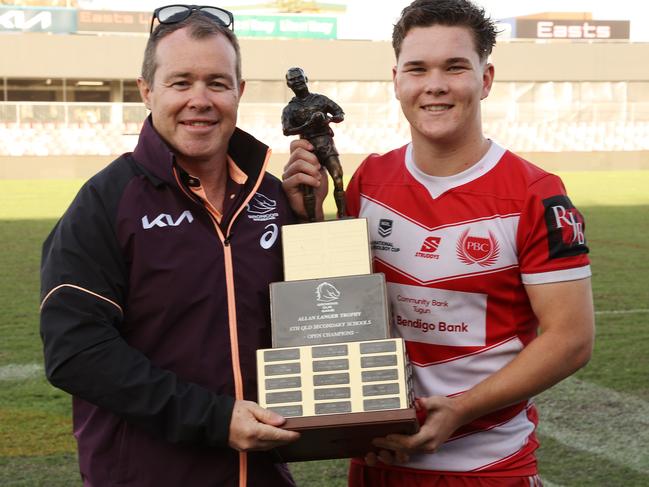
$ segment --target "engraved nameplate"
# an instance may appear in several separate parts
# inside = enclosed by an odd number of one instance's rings
[[[272,379],[266,379],[265,386],[267,390],[278,389],[301,388],[301,379],[298,375],[293,377],[283,377]]]
[[[351,396],[350,387],[337,387],[335,388],[316,388],[314,392],[314,396],[315,400],[322,400],[345,399],[349,399]]]
[[[351,402],[346,401],[344,402],[320,403],[315,404],[315,414],[319,415],[322,414],[328,414],[351,413]]]
[[[380,370],[366,371],[362,371],[362,382],[390,381],[397,380],[398,376],[398,369],[382,369]]]
[[[264,354],[264,359],[266,362],[277,361],[282,361],[295,360],[299,359],[299,349],[289,349],[285,350],[266,350]]]
[[[349,373],[338,373],[336,374],[319,374],[314,376],[313,381],[315,386],[337,385],[350,383],[350,377]]]
[[[268,365],[265,368],[265,375],[280,375],[293,374],[300,373],[300,363],[290,363],[286,364]]]
[[[302,393],[298,390],[299,391],[281,392],[275,392],[266,394],[266,401],[268,404],[283,403],[287,403],[302,402]]]

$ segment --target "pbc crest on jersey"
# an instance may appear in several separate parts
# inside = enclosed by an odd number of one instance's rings
[[[456,247],[456,252],[459,260],[469,265],[476,263],[483,267],[491,266],[496,262],[500,254],[500,247],[494,234],[490,230],[488,238],[479,237],[470,235],[470,227],[461,234]]]

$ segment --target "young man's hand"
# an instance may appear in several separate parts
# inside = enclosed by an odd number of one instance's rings
[[[460,411],[456,408],[454,399],[441,396],[431,396],[417,399],[416,405],[417,409],[425,409],[427,413],[425,421],[416,434],[410,435],[401,435],[395,434],[373,440],[373,445],[380,449],[379,453],[369,453],[364,460],[371,466],[376,464],[378,460],[387,464],[408,462],[410,453],[419,452],[434,453],[464,422]]]

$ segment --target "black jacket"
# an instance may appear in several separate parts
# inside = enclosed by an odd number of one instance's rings
[[[256,401],[255,350],[270,347],[268,284],[282,279],[280,226],[294,220],[278,180],[264,172],[268,148],[238,128],[230,141],[229,155],[248,176],[244,194],[230,218],[218,224],[186,185],[186,176],[175,167],[174,156],[148,120],[144,125],[135,152],[120,157],[86,183],[43,245],[41,331],[44,344],[46,372],[50,382],[74,395],[74,433],[78,440],[80,468],[86,485],[179,486],[238,485],[240,454],[226,446],[235,394],[235,371],[241,371],[240,397]],[[273,464],[272,453],[247,454],[249,485],[293,485],[283,464]]]

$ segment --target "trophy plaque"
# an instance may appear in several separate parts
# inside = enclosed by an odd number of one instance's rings
[[[403,338],[390,339],[259,350],[257,360],[259,388],[259,404],[288,418],[286,428],[301,431],[302,437],[298,443],[279,448],[281,457],[291,461],[322,458],[338,458],[364,454],[371,450],[371,438],[392,433],[415,433],[414,411],[408,409],[413,403],[411,370],[407,360]]]
[[[390,318],[388,312],[386,284],[384,274],[368,274],[368,275],[326,278],[272,283],[270,287],[271,305],[272,341],[273,348],[315,344],[321,344],[386,338],[389,334]]]
[[[367,219],[344,219],[284,226],[282,232],[286,281],[270,284],[271,304],[272,349],[257,350],[258,401],[261,406],[273,410],[288,419],[283,428],[301,432],[299,441],[276,449],[284,462],[362,456],[374,449],[371,439],[393,433],[412,434],[418,430],[412,387],[411,371],[403,339],[390,337],[390,319],[384,274],[371,272]]]

